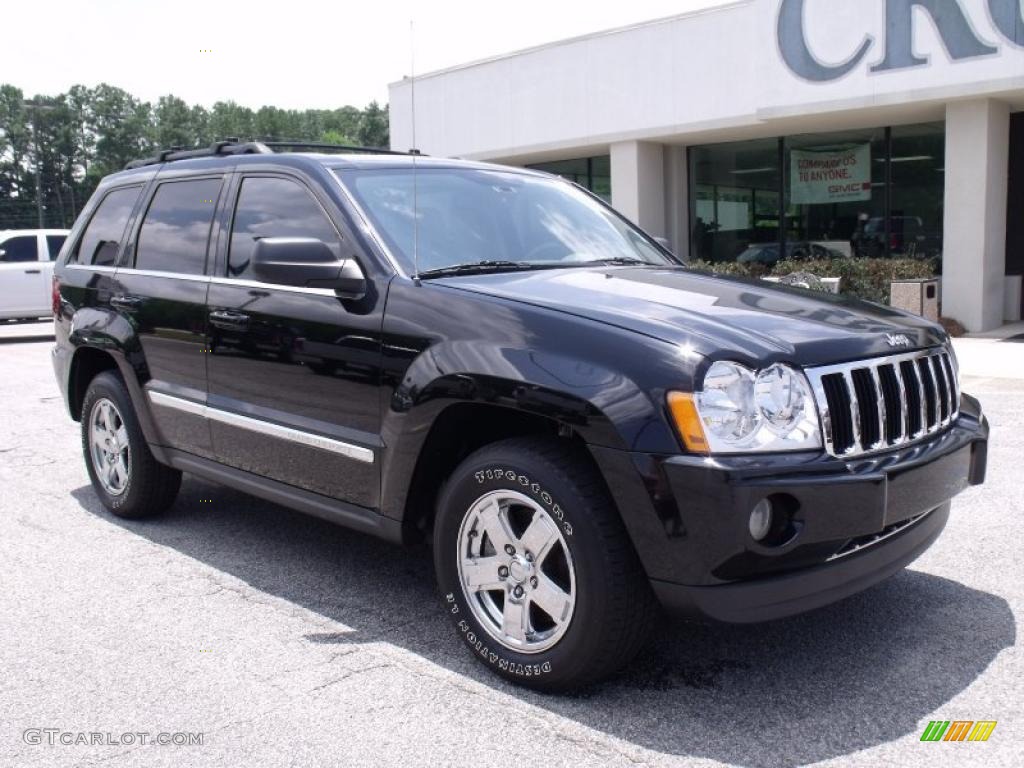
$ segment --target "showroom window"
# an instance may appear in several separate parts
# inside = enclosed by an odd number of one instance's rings
[[[766,249],[777,248],[779,237],[779,195],[780,177],[777,139],[762,140],[691,148],[690,154],[691,177],[696,184],[691,191],[692,258],[714,262],[734,260],[743,253],[745,261]]]
[[[558,175],[579,184],[610,203],[611,199],[610,155],[592,157],[533,164],[527,166],[528,168]]]
[[[788,257],[880,256],[884,254],[883,242],[873,240],[873,233],[885,230],[886,129],[828,134],[815,134],[791,137],[784,141],[784,154],[786,204],[785,215],[785,250]]]
[[[929,257],[941,255],[943,226],[945,132],[943,123],[897,127],[891,129],[891,187],[889,251],[892,256]]]
[[[733,261],[773,264],[783,258],[825,258],[841,256],[934,258],[941,255],[944,183],[944,123],[929,124],[805,135],[693,147],[689,150],[690,184],[691,258],[712,262]]]

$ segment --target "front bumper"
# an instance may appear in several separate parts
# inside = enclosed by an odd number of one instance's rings
[[[895,574],[923,553],[939,536],[947,522],[951,504],[946,502],[898,533],[857,553],[816,566],[808,567],[786,574],[716,586],[686,586],[651,580],[655,593],[663,605],[674,614],[706,617],[730,623],[750,623],[775,619],[808,611],[837,601],[861,591]]]
[[[985,475],[988,427],[976,400],[965,395],[957,422],[927,441],[871,457],[843,460],[820,454],[783,454],[733,457],[655,456],[624,452],[595,451],[656,594],[671,612],[737,622],[762,621],[813,609],[860,591],[905,567],[936,539],[948,518],[951,499],[968,486],[982,483]],[[750,510],[766,497],[789,524],[769,547],[752,540],[748,529]]]

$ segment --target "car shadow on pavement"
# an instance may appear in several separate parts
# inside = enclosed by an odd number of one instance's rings
[[[88,485],[72,492],[84,510],[162,546],[169,547],[265,592],[351,627],[354,631],[310,632],[304,640],[320,644],[390,643],[500,692],[631,743],[666,754],[698,756],[746,766],[793,766],[841,756],[916,733],[921,721],[967,688],[1003,650],[1015,644],[1015,621],[1004,599],[922,571],[907,571],[865,593],[807,615],[758,625],[740,626],[669,623],[661,628],[641,657],[616,678],[571,696],[544,695],[518,688],[494,677],[474,660],[449,623],[435,586],[431,556],[426,548],[404,549],[188,476],[177,501],[167,516],[147,521],[124,521],[105,512]]]

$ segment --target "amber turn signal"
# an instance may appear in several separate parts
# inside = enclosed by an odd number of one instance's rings
[[[707,454],[709,450],[708,444],[692,393],[668,392],[667,398],[668,406],[679,434],[687,450],[693,453]]]

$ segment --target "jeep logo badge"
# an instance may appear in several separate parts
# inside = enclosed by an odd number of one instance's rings
[[[908,336],[904,334],[886,334],[885,337],[886,341],[889,346],[894,348],[899,347],[911,347],[912,343]]]

